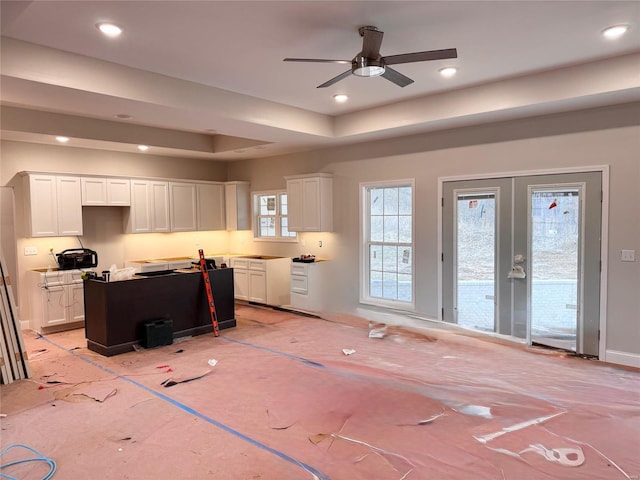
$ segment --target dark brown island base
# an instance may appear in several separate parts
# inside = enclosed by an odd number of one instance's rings
[[[213,331],[207,298],[202,275],[197,269],[144,277],[135,277],[130,280],[107,282],[101,280],[89,279],[84,282],[85,321],[87,344],[89,349],[105,356],[111,356],[132,351],[136,345],[143,343],[151,321],[171,326],[173,338],[209,333]],[[219,329],[235,327],[233,268],[209,270]]]

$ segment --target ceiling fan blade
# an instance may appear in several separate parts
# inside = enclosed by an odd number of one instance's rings
[[[283,61],[288,62],[302,62],[325,63],[329,63],[348,64],[352,64],[352,60],[342,60],[320,59],[316,59],[296,58],[284,58]]]
[[[383,37],[384,32],[378,30],[373,27],[363,27],[361,30],[363,38],[363,48],[361,53],[363,57],[370,59],[377,59],[380,54],[380,49]]]
[[[445,59],[457,58],[457,51],[454,47],[450,49],[436,50],[421,52],[394,55],[383,57],[382,59],[386,65],[390,65],[425,61]]]
[[[381,76],[395,84],[401,87],[404,87],[414,82],[415,81],[408,77],[389,67],[386,67],[384,72]]]
[[[347,70],[347,71],[337,76],[318,86],[316,87],[319,88],[324,88],[332,85],[346,78],[351,75],[352,71],[351,70]]]

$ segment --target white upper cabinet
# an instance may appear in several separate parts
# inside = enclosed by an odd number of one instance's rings
[[[125,228],[128,233],[170,232],[169,186],[168,182],[147,180],[131,180],[131,206],[126,219]]]
[[[225,183],[226,230],[251,230],[251,207],[249,186],[249,182],[234,181]]]
[[[56,178],[58,213],[58,234],[61,236],[71,236],[82,235],[82,212],[80,179],[77,177],[57,176]]]
[[[170,218],[169,193],[168,182],[158,181],[150,181],[151,186],[152,210],[152,231],[157,232],[167,232],[171,231]]]
[[[328,174],[315,174],[313,175],[302,175],[285,177],[287,181],[288,225],[289,231],[303,232],[308,231],[316,232],[333,230],[333,205],[332,176]]]
[[[212,230],[225,230],[226,226],[225,219],[225,188],[223,184],[197,184],[197,230],[203,231]]]
[[[107,195],[106,178],[81,177],[82,206],[107,205]]]
[[[192,183],[185,183],[169,182],[170,204],[170,209],[171,231],[176,232],[195,231],[197,227],[196,222],[196,184]]]
[[[68,236],[82,235],[82,208],[80,177],[37,174],[28,174],[25,178],[24,182],[26,199],[27,235],[33,237]]]
[[[110,178],[105,179],[107,183],[106,187],[107,197],[107,205],[114,206],[130,206],[131,202],[130,201],[131,196],[130,179]]]
[[[92,177],[81,177],[82,197],[82,206],[129,206],[130,202],[131,188],[129,179]]]

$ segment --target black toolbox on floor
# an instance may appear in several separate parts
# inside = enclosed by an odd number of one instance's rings
[[[173,342],[173,321],[170,319],[159,319],[154,321],[144,322],[141,337],[141,345],[145,348],[152,348],[165,345],[171,345]]]

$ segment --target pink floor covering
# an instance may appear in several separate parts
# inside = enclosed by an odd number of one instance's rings
[[[57,462],[56,479],[250,479],[273,480],[314,479],[352,480],[617,479],[640,478],[640,372],[564,355],[548,354],[443,330],[389,328],[384,338],[369,338],[368,322],[350,315],[327,315],[324,320],[263,308],[237,305],[238,328],[222,331],[219,338],[207,335],[186,339],[168,346],[105,358],[86,349],[83,329],[40,337],[25,335],[34,378],[2,387],[2,447],[18,443],[29,445]],[[24,464],[9,473],[25,480],[42,478],[47,469],[42,465]],[[13,450],[2,458],[3,465],[18,454]],[[168,388],[161,384],[166,381],[179,382]]]

